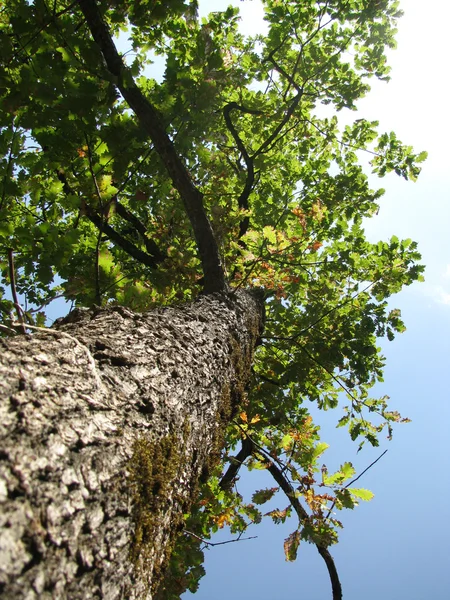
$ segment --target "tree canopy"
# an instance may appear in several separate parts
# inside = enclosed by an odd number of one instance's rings
[[[392,171],[414,181],[426,156],[399,141],[394,132],[378,132],[377,123],[347,116],[370,89],[370,78],[389,80],[386,50],[395,46],[396,23],[402,12],[393,0],[263,0],[268,32],[250,38],[239,31],[239,8],[232,7],[199,20],[196,1],[60,0],[7,0],[0,11],[0,145],[0,264],[5,284],[12,286],[13,296],[0,287],[1,335],[20,334],[27,325],[44,326],[46,306],[59,295],[78,306],[119,304],[136,311],[192,300],[201,293],[248,288],[263,289],[266,309],[265,331],[257,352],[247,401],[229,427],[223,462],[201,487],[198,505],[189,517],[172,562],[173,579],[194,591],[203,572],[200,541],[225,524],[238,534],[263,517],[260,507],[280,489],[287,495],[286,508],[267,513],[277,524],[295,512],[299,521],[284,545],[287,560],[294,559],[301,539],[315,543],[324,556],[342,525],[335,512],[371,498],[369,491],[348,486],[356,471],[348,461],[334,474],[321,466],[327,446],[311,416],[311,403],[324,410],[341,407],[336,420],[358,444],[378,445],[379,435],[392,435],[392,423],[405,420],[381,398],[373,397],[370,390],[382,377],[384,361],[377,339],[404,331],[400,310],[388,308],[388,298],[421,277],[420,255],[411,239],[368,242],[364,232],[364,219],[375,216],[383,190],[369,187],[367,168],[381,177]],[[247,467],[268,469],[275,479],[273,488],[255,491],[252,504],[245,504],[232,484],[243,462]],[[152,59],[166,61],[163,79],[152,78]],[[19,308],[15,290],[26,297],[27,307]],[[166,589],[167,598],[177,597],[176,586]]]

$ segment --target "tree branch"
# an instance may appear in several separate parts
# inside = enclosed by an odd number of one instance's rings
[[[277,483],[289,499],[300,521],[309,520],[309,515],[300,503],[291,485],[284,476],[280,469],[270,460],[264,457],[263,461],[267,464],[268,470],[274,478]],[[325,562],[329,575],[332,587],[333,600],[342,600],[342,588],[334,561],[330,553],[326,547],[318,544],[314,544]]]
[[[221,263],[218,245],[203,205],[203,194],[195,186],[190,175],[177,152],[162,123],[158,112],[145,96],[135,82],[129,70],[125,65],[115,46],[108,28],[100,12],[95,0],[77,0],[95,42],[99,46],[109,72],[114,77],[116,85],[125,100],[136,115],[144,130],[152,141],[156,150],[183,202],[188,217],[192,226],[199,253],[204,275],[204,289],[206,293],[221,291],[227,288],[224,269]]]
[[[141,250],[135,245],[120,234],[100,217],[93,209],[86,204],[85,209],[86,215],[92,223],[113,242],[119,246],[131,256],[141,263],[151,268],[156,269],[159,263],[164,259],[162,254],[158,251],[160,256],[152,256]]]
[[[147,237],[147,230],[144,224],[118,200],[116,200],[115,207],[116,213],[125,220],[129,222],[140,235],[148,253],[154,257],[156,262],[162,262],[167,256],[161,251],[156,243],[151,239]]]
[[[230,458],[230,465],[225,473],[222,478],[219,484],[220,489],[225,490],[229,490],[232,486],[242,465],[246,459],[252,454],[253,444],[249,437],[245,437],[242,442],[242,446],[241,449],[236,456]]]
[[[235,128],[230,115],[231,111],[238,110],[245,113],[257,115],[263,114],[258,110],[249,109],[239,105],[235,102],[231,102],[223,107],[223,112],[226,124],[235,141],[238,148],[242,155],[247,167],[247,173],[244,187],[238,199],[238,204],[239,208],[246,210],[249,208],[248,199],[253,188],[255,178],[253,158],[250,157],[244,145]],[[240,238],[245,234],[249,226],[249,217],[246,215],[240,224],[239,237]]]
[[[141,235],[147,250],[148,254],[139,249],[137,246],[125,238],[113,228],[102,218],[85,201],[84,206],[84,213],[95,226],[113,242],[119,246],[131,256],[143,264],[152,268],[156,268],[166,257],[159,249],[155,242],[146,237],[146,228],[141,222],[116,199],[115,206],[117,214],[132,224]],[[63,191],[67,194],[76,194],[69,184],[65,173],[61,170],[57,170],[56,173],[59,180],[63,185]]]
[[[309,516],[307,512],[301,504],[292,486],[284,475],[281,468],[274,463],[275,458],[267,456],[267,451],[254,441],[247,434],[246,439],[250,447],[250,454],[259,449],[260,460],[267,465],[267,469],[271,474],[279,486],[287,496],[298,517],[300,522],[309,520]],[[319,553],[325,561],[329,575],[332,587],[332,600],[342,600],[342,588],[334,561],[330,553],[326,547],[319,544],[315,544]]]
[[[294,97],[283,118],[279,124],[272,133],[261,145],[257,151],[253,154],[252,159],[263,153],[272,143],[279,134],[290,118],[299,104],[301,99],[303,95],[303,90],[300,90]]]

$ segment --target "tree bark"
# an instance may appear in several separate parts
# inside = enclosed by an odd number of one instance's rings
[[[220,458],[226,426],[245,395],[254,349],[263,327],[263,299],[246,292],[207,295],[186,306],[159,309],[140,315],[123,308],[76,310],[58,324],[56,329],[0,340],[0,594],[7,599],[151,599],[161,583],[173,543],[182,526],[182,518],[195,498],[197,483]]]

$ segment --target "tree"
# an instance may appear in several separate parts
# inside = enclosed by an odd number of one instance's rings
[[[370,498],[370,492],[349,486],[355,470],[348,462],[332,475],[318,465],[326,448],[307,408],[310,401],[326,411],[347,399],[337,425],[348,427],[351,439],[378,445],[378,435],[403,418],[369,390],[382,378],[383,359],[376,340],[404,330],[399,309],[389,310],[386,298],[422,276],[416,244],[408,239],[369,244],[364,234],[363,219],[375,215],[383,190],[371,190],[363,168],[366,155],[379,176],[391,171],[414,180],[426,155],[402,144],[393,133],[377,133],[377,123],[359,119],[346,126],[339,121],[369,89],[369,78],[388,79],[385,49],[394,46],[395,24],[401,13],[393,0],[335,0],[308,2],[264,0],[269,33],[248,39],[238,32],[238,9],[231,7],[199,23],[195,1],[172,0],[164,2],[10,0],[0,13],[2,58],[0,243],[3,277],[10,285],[12,299],[2,296],[2,439],[0,496],[3,503],[0,581],[7,598],[39,597],[72,598],[177,598],[186,589],[195,590],[203,573],[201,543],[225,523],[238,534],[263,517],[259,507],[280,490],[287,496],[287,508],[266,513],[277,523],[295,512],[299,524],[285,542],[286,559],[294,560],[301,539],[314,543],[328,566],[334,599],[342,597],[339,579],[329,548],[342,525],[333,512]],[[242,466],[268,469],[275,487],[256,491],[251,504],[244,503],[233,484]],[[78,308],[51,329],[45,329],[44,307],[61,294]],[[151,78],[151,52],[166,59],[162,82]],[[116,49],[125,29],[132,44],[132,55]],[[17,292],[24,294],[30,306],[20,307]]]

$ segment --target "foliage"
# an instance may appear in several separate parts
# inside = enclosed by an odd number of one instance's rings
[[[263,344],[258,348],[249,400],[228,430],[228,452],[244,439],[251,439],[253,449],[246,461],[248,468],[268,468],[268,460],[279,466],[307,506],[308,515],[285,543],[286,558],[294,559],[301,538],[325,546],[335,542],[340,524],[331,509],[353,508],[359,499],[370,500],[370,492],[343,485],[355,474],[350,462],[331,475],[318,464],[325,447],[310,416],[309,402],[326,411],[346,399],[338,425],[348,428],[351,439],[376,445],[384,429],[390,438],[392,422],[406,420],[387,406],[387,398],[372,398],[369,390],[381,379],[384,362],[377,340],[385,335],[389,340],[405,329],[398,309],[391,310],[386,299],[422,276],[416,243],[395,238],[371,244],[364,235],[364,219],[376,215],[383,190],[371,190],[365,170],[367,156],[373,172],[381,177],[391,171],[414,181],[426,156],[401,143],[392,132],[378,134],[377,123],[358,118],[348,125],[348,115],[369,90],[369,78],[389,79],[385,49],[394,47],[395,26],[401,13],[394,0],[330,0],[324,1],[264,0],[268,34],[248,38],[239,33],[239,9],[231,7],[198,21],[195,1],[173,0],[153,3],[104,0],[97,2],[112,34],[128,37],[133,51],[125,55],[129,88],[134,80],[157,113],[203,200],[231,287],[264,287],[267,317]],[[17,289],[32,307],[45,306],[60,294],[77,305],[119,303],[136,310],[192,299],[201,291],[203,270],[183,200],[155,146],[117,90],[119,83],[107,68],[76,1],[7,0],[0,13],[0,50],[3,62],[0,77],[0,266],[5,284],[10,283],[9,249],[14,250]],[[259,509],[279,488],[256,491],[250,506],[234,490],[221,490],[219,470],[204,487],[190,526],[195,534],[208,540],[210,532],[227,524],[238,534],[263,517]],[[1,288],[0,308],[4,335],[14,330],[14,304]],[[149,50],[166,61],[163,80],[153,79]],[[197,550],[188,585],[193,590],[202,571]],[[291,506],[266,513],[276,522],[285,522]],[[36,322],[28,309],[27,320],[43,324],[42,309]],[[180,545],[177,557],[190,556]]]

